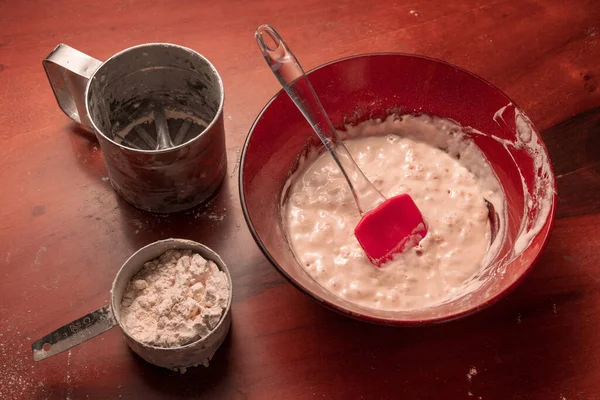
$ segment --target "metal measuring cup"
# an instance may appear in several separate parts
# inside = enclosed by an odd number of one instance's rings
[[[118,272],[113,282],[110,294],[110,304],[80,318],[62,327],[38,340],[32,344],[32,348],[34,361],[39,361],[65,351],[90,339],[116,326],[121,329],[130,348],[141,357],[148,362],[158,366],[172,369],[188,367],[207,363],[223,342],[231,326],[232,280],[229,272],[223,260],[211,249],[197,242],[181,239],[167,239],[152,243],[135,252],[123,265]],[[158,347],[143,343],[130,336],[121,324],[120,317],[121,303],[126,286],[133,276],[143,267],[145,263],[154,259],[171,249],[184,250],[188,249],[198,253],[205,259],[213,261],[221,271],[225,272],[230,288],[230,294],[227,304],[220,321],[214,329],[205,337],[183,346],[175,347]]]
[[[223,116],[224,90],[222,80],[214,66],[204,57],[191,49],[167,43],[151,43],[128,48],[102,62],[63,44],[58,45],[42,63],[60,108],[72,119],[95,133],[102,149],[111,184],[117,193],[134,206],[147,211],[161,213],[180,211],[194,207],[210,197],[219,186],[226,173],[226,152]]]

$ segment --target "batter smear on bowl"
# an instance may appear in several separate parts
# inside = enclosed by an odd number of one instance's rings
[[[407,115],[364,122],[341,133],[348,150],[368,178],[388,198],[403,193],[409,194],[420,209],[429,229],[427,236],[414,248],[399,254],[380,268],[374,267],[364,253],[354,235],[354,228],[361,218],[346,182],[330,155],[313,153],[304,158],[284,189],[282,217],[288,240],[299,262],[310,276],[334,294],[359,305],[382,310],[410,310],[433,306],[461,294],[495,252],[493,237],[502,235],[504,198],[498,179],[482,153],[457,124],[446,119]],[[492,231],[487,200],[499,215],[499,225]]]

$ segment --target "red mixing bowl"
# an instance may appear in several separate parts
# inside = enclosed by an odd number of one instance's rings
[[[360,306],[340,298],[322,287],[308,275],[296,260],[287,242],[280,216],[281,195],[285,183],[297,165],[298,157],[310,146],[319,146],[320,141],[285,92],[281,91],[264,107],[253,125],[243,148],[239,180],[241,202],[245,217],[253,237],[270,262],[296,287],[328,307],[356,318],[372,322],[397,325],[411,325],[445,321],[472,313],[496,301],[519,283],[535,262],[546,244],[554,219],[556,198],[555,179],[546,149],[538,133],[528,119],[508,97],[495,87],[467,71],[442,61],[407,54],[385,53],[354,56],[329,63],[310,71],[308,76],[336,128],[341,129],[347,124],[355,124],[371,118],[383,118],[391,114],[425,114],[451,119],[459,123],[487,157],[498,177],[506,196],[505,234],[495,240],[501,240],[500,249],[489,268],[484,269],[479,278],[483,283],[475,290],[451,301],[431,308],[409,311],[382,311]]]

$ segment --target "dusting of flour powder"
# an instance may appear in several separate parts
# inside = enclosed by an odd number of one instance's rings
[[[122,324],[130,335],[140,342],[160,347],[175,347],[185,345],[208,335],[218,324],[225,310],[230,294],[229,284],[225,273],[219,270],[213,261],[207,260],[190,250],[169,250],[157,258],[146,263],[142,269],[131,279],[124,292],[120,316]]]

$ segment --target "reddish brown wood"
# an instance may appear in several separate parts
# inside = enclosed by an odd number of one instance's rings
[[[272,398],[543,399],[592,399],[600,396],[600,290],[600,195],[600,129],[600,1],[457,0],[453,1],[304,1],[114,1],[79,2],[65,0],[9,1],[0,2],[0,174],[0,398],[134,398],[155,399],[188,397],[258,399]],[[258,52],[253,37],[254,28],[267,21],[278,29],[308,69],[341,56],[378,51],[411,52],[444,59],[473,71],[498,86],[517,102],[543,131],[557,172],[560,195],[557,225],[540,263],[518,289],[493,307],[463,320],[428,328],[394,329],[364,324],[337,315],[316,304],[285,282],[257,249],[242,218],[237,189],[238,155],[251,123],[278,86]],[[106,180],[106,170],[96,143],[78,132],[56,105],[40,62],[61,41],[100,59],[137,43],[164,41],[188,46],[207,56],[222,73],[226,89],[225,110],[229,165],[228,178],[210,205],[178,216],[160,217],[137,211],[118,198]],[[235,287],[232,332],[209,369],[194,368],[183,376],[148,365],[128,350],[117,329],[49,360],[34,365],[30,352],[30,342],[67,322],[106,303],[113,276],[124,260],[140,246],[173,235],[203,242],[221,254],[232,271]]]

